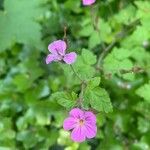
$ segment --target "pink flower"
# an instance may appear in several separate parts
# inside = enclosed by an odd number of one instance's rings
[[[72,140],[76,142],[82,142],[86,140],[86,138],[90,139],[96,136],[97,131],[96,122],[96,117],[92,112],[88,111],[84,111],[78,108],[75,108],[71,110],[69,114],[69,117],[64,120],[63,126],[64,130],[72,130],[71,137]]]
[[[93,5],[91,4],[95,3],[96,0],[82,0],[83,5]]]
[[[50,54],[46,57],[46,64],[48,64],[54,61],[63,61],[68,64],[71,64],[75,62],[77,56],[75,52],[73,52],[66,54],[66,52],[67,46],[65,41],[61,40],[56,40],[58,41],[55,41],[50,44],[49,43],[48,50],[52,53]]]

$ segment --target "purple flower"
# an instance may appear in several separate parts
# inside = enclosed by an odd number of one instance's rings
[[[93,5],[91,4],[95,3],[96,0],[82,0],[83,5]]]
[[[89,139],[95,137],[97,132],[96,119],[96,117],[92,112],[88,111],[84,111],[78,108],[75,108],[71,110],[69,114],[69,117],[64,120],[63,126],[64,130],[72,130],[71,137],[72,140],[76,142],[82,142],[86,140],[87,137]]]
[[[48,64],[54,61],[63,61],[68,64],[71,64],[75,62],[77,55],[75,52],[71,52],[67,54],[66,53],[67,46],[65,41],[61,40],[56,40],[58,41],[55,41],[50,44],[49,43],[48,50],[52,53],[50,54],[46,57],[46,64]]]

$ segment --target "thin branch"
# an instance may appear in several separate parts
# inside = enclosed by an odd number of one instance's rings
[[[63,39],[66,43],[68,49],[68,45],[67,32],[67,26],[64,26],[64,34]]]
[[[101,54],[100,54],[96,65],[96,69],[97,67],[98,69],[101,64],[104,58],[113,47],[116,43],[117,42],[121,39],[127,36],[127,34],[128,34],[134,29],[132,28],[136,26],[135,25],[139,24],[139,20],[136,20],[132,22],[128,25],[115,35],[114,40],[109,44],[111,45],[109,45],[105,48],[103,48],[103,50]],[[103,44],[102,46],[104,47]]]
[[[125,74],[132,73],[137,74],[146,72],[148,68],[149,70],[150,66],[143,67],[135,66],[130,69],[124,69],[116,70],[116,74],[118,72],[123,75]],[[103,73],[104,77],[107,79],[111,79],[112,77],[112,73],[106,73],[108,74]]]
[[[81,84],[81,88],[78,101],[77,102],[78,106],[81,107],[82,107],[83,100],[84,90],[86,86],[84,85],[86,85],[85,82],[82,82]]]
[[[83,99],[84,90],[85,86],[85,82],[82,82],[81,85],[81,91],[79,97],[81,99]]]
[[[81,82],[81,87],[80,91],[79,98],[77,101],[77,103],[79,106],[80,108],[82,106],[83,98],[84,90],[86,83],[79,75],[75,70],[73,66],[74,65],[70,65],[70,67],[73,72],[76,76]],[[64,26],[64,35],[63,39],[66,43],[68,48],[68,44],[67,33],[67,26]]]
[[[81,107],[82,107],[83,98],[84,92],[85,86],[86,88],[86,84],[85,80],[82,79],[75,70],[71,64],[70,66],[71,68],[74,73],[81,82],[81,87],[80,91],[79,98],[77,101],[78,106]]]
[[[100,54],[97,62],[96,68],[98,68],[102,62],[102,61],[105,56],[109,51],[109,49],[110,51],[115,44],[116,44],[116,40],[113,40],[112,42],[108,47],[104,48],[103,52]]]
[[[128,70],[124,69],[120,69],[119,72],[122,74],[135,73],[141,73],[145,71],[143,68],[139,67],[134,67]]]

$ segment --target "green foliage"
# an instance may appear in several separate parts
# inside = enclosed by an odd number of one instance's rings
[[[150,0],[118,0],[97,0],[95,4],[90,7],[81,5],[81,0],[76,1],[72,0],[1,0],[0,3],[0,150],[53,150],[57,149],[61,150],[94,150],[150,150],[150,116]],[[82,107],[83,109],[92,111],[96,114],[97,122],[97,134],[95,138],[86,141],[82,143],[75,143],[70,138],[70,134],[62,128],[64,119],[68,116],[68,112],[75,107]],[[75,51],[77,54],[77,60],[72,66],[59,62],[54,62],[48,65],[45,64],[45,59],[48,53],[47,47],[49,43],[57,39],[63,39],[64,35],[63,30],[64,26],[67,26],[67,35],[68,45],[67,52]]]
[[[109,24],[102,19],[99,19],[95,28],[96,28],[98,29],[93,29],[92,24],[92,22],[93,20],[92,21],[88,19],[84,20],[84,21],[82,25],[82,28],[79,33],[79,35],[85,37],[89,37],[89,47],[90,49],[95,47],[96,46],[101,42],[103,41],[108,42],[111,40],[111,29]],[[96,31],[98,30],[99,32]],[[91,18],[93,19],[95,18]]]
[[[131,54],[132,56],[132,51],[129,49],[118,48],[114,48],[111,53],[110,52],[104,61],[104,68],[106,72],[111,72],[112,74],[117,73],[117,74],[125,79],[133,80],[134,79],[134,75],[129,73],[130,74],[124,75],[122,75],[118,72],[123,68],[127,70],[132,68],[133,66],[133,64],[131,60],[130,59]]]
[[[85,97],[86,104],[89,103],[93,109],[94,109],[98,111],[103,112],[109,113],[107,112],[112,112],[112,107],[109,96],[105,89],[100,88],[98,87],[94,87],[96,88],[86,90]]]
[[[87,79],[92,77],[94,75],[95,71],[92,66],[92,65],[96,63],[96,57],[93,53],[88,50],[84,49],[82,49],[82,53],[81,56],[78,56],[76,63],[73,65],[75,69],[75,70],[83,79]]]
[[[91,90],[98,86],[99,86],[101,79],[100,77],[95,77],[91,78],[88,82],[88,84],[86,88],[86,89]]]
[[[95,69],[92,67],[96,62],[96,56],[90,51],[86,49],[82,49],[81,55],[78,56],[76,61],[73,65],[74,70],[75,68],[75,72],[77,72],[82,79],[87,80],[92,77],[93,77],[95,73]],[[64,65],[63,68],[65,73],[68,79],[70,77],[71,82],[73,81],[71,80],[74,80],[76,78],[71,69],[72,68],[70,68],[66,65]],[[73,83],[70,83],[70,85],[71,84]]]
[[[36,22],[34,20],[38,19],[42,12],[42,7],[40,7],[38,6],[42,3],[38,0],[29,1],[23,0],[24,1],[14,0],[5,0],[4,3],[4,7],[5,11],[0,11],[0,40],[0,51],[2,51],[6,49],[11,48],[12,45],[17,42],[17,43],[26,44],[32,45],[38,48],[38,45],[40,48],[41,40],[40,42],[41,35],[40,31],[41,29],[40,25]],[[26,11],[21,11],[24,10]]]
[[[144,98],[144,100],[150,103],[150,80],[148,84],[144,84],[143,86],[138,89],[137,88],[136,94],[143,98]]]
[[[68,109],[70,109],[74,107],[76,103],[77,98],[77,94],[73,92],[70,94],[71,93],[61,92],[57,92],[52,95],[52,100],[57,101],[59,104]]]

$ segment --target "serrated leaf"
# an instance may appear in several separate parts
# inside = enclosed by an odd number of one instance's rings
[[[77,94],[73,92],[70,94],[71,93],[61,92],[57,92],[53,94],[52,95],[51,99],[54,100],[56,100],[59,104],[68,109],[69,109],[75,106],[77,98]]]
[[[117,74],[121,77],[125,78],[123,79],[133,80],[134,78],[134,74],[129,73],[124,75],[120,74],[119,70],[123,69],[127,70],[132,68],[133,66],[133,64],[131,60],[130,59],[131,54],[132,56],[132,51],[128,49],[120,48],[114,48],[110,54],[108,54],[108,55],[104,60],[104,68],[105,72],[108,72],[114,74],[116,73]]]
[[[85,98],[87,102],[89,102],[92,108],[98,111],[101,111],[106,113],[111,112],[112,112],[112,105],[108,94],[105,89],[99,88],[101,87],[97,87],[92,90],[87,90],[85,94]]]
[[[86,49],[82,49],[82,53],[80,57],[79,55],[76,61],[73,65],[73,66],[75,70],[83,80],[86,80],[92,77],[93,77],[93,76],[95,72],[95,68],[91,66],[94,65],[96,62],[96,56],[90,51]]]
[[[98,86],[99,86],[101,78],[99,77],[96,77],[92,78],[88,81],[87,86],[88,89],[92,89]]]
[[[81,55],[83,59],[84,62],[89,65],[92,65],[96,63],[96,56],[90,51],[86,49],[82,49],[82,54]]]

